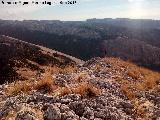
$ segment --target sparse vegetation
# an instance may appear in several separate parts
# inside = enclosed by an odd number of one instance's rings
[[[54,57],[50,56],[51,53],[46,51],[39,51],[40,48],[35,48],[28,45],[24,45],[24,51],[21,51],[16,54],[11,54],[11,56],[6,56],[4,63],[8,65],[6,70],[10,71],[10,69],[14,70],[17,74],[26,79],[22,81],[18,80],[18,79],[11,83],[6,83],[5,92],[8,97],[21,95],[22,92],[29,96],[33,94],[33,91],[39,93],[43,95],[55,97],[62,98],[71,95],[80,95],[82,100],[84,98],[88,100],[92,99],[96,100],[97,96],[100,96],[103,103],[102,94],[107,95],[106,102],[113,99],[117,102],[120,99],[125,101],[127,96],[128,100],[126,102],[130,101],[129,106],[133,105],[133,111],[131,111],[135,119],[141,118],[144,119],[149,119],[149,115],[147,109],[152,108],[154,106],[146,96],[144,101],[139,98],[138,92],[142,93],[154,91],[156,95],[160,90],[159,86],[160,80],[160,73],[141,67],[136,65],[131,62],[126,62],[120,59],[115,58],[93,59],[84,67],[88,67],[86,69],[77,67],[76,66],[73,61],[61,55]],[[13,117],[14,117],[15,113],[8,113],[7,119]],[[16,48],[15,51],[21,50],[21,46],[23,49],[23,43],[22,43],[18,45],[18,50]],[[13,45],[13,47],[15,43],[15,47],[19,43],[17,40]],[[113,98],[109,99],[107,98],[110,96],[112,97],[113,94]],[[124,100],[123,95],[126,95]],[[9,64],[14,63],[12,66]],[[144,93],[141,97],[145,96]],[[12,47],[12,41],[10,45]],[[41,54],[43,58],[41,58]]]
[[[13,83],[9,84],[9,85],[6,90],[6,93],[9,95],[16,94],[20,92],[23,92],[28,93],[32,91],[33,90],[44,90],[47,92],[45,93],[55,94],[57,94],[53,92],[58,92],[60,96],[64,96],[64,95],[73,93],[75,94],[79,94],[86,97],[86,96],[90,97],[93,96],[97,96],[101,94],[101,90],[98,88],[97,88],[90,83],[85,82],[79,83],[78,82],[75,84],[70,86],[66,85],[65,87],[60,87],[54,84],[54,81],[51,75],[45,75],[43,78],[43,79],[36,81],[27,80],[25,81],[16,81]]]
[[[52,66],[46,68],[50,70],[48,71],[51,71],[51,74],[59,74],[57,73],[63,74],[72,73],[76,71],[76,67],[69,65],[67,65],[64,67],[53,66],[51,67]]]
[[[85,110],[85,106],[90,109],[92,105],[93,111],[91,108],[90,110],[95,112],[97,109],[101,109],[101,107],[111,113],[113,112],[115,117],[119,115],[124,118],[129,116],[134,119],[141,119],[148,120],[152,118],[153,114],[153,110],[158,111],[155,105],[158,105],[156,98],[156,95],[158,95],[160,90],[159,85],[160,81],[160,73],[152,71],[148,69],[137,66],[130,62],[125,62],[119,59],[113,58],[106,58],[102,59],[94,59],[88,62],[89,64],[86,63],[86,69],[82,69],[77,67],[72,66],[60,67],[51,65],[42,67],[45,69],[45,73],[41,73],[40,77],[37,77],[32,80],[16,81],[7,85],[5,89],[6,94],[8,97],[13,96],[19,96],[23,92],[28,97],[41,95],[39,96],[45,99],[41,99],[34,97],[33,101],[28,101],[34,103],[35,100],[42,102],[43,109],[41,109],[46,116],[51,113],[67,107],[75,112],[75,114],[81,117],[82,115],[86,114]],[[10,118],[15,117],[16,113],[14,109],[12,113],[8,113],[6,119]],[[48,105],[48,101],[52,101],[53,99],[57,99],[60,101],[61,105],[59,103],[55,104],[50,104]],[[120,109],[120,113],[124,114],[116,114],[116,110]],[[155,94],[155,99],[150,100]],[[65,103],[65,107],[63,108],[63,103]],[[108,114],[104,113],[102,117]],[[110,111],[113,106],[114,110]],[[33,92],[38,93],[34,95]],[[47,104],[43,105],[43,102]],[[148,94],[148,97],[145,95]],[[124,116],[127,114],[128,116]]]
[[[53,50],[44,49],[44,48],[40,46],[36,46],[32,44],[26,43],[22,41],[12,38],[4,36],[0,36],[0,62],[0,79],[1,79],[0,83],[2,84],[6,82],[12,82],[16,80],[21,80],[17,78],[23,78],[28,80],[37,72],[41,73],[42,74],[45,72],[46,68],[52,66],[53,72],[57,73],[58,72],[65,73],[74,71],[74,67],[76,63],[77,62],[73,60],[64,54],[54,57],[54,55],[52,55]],[[22,71],[20,70],[26,70],[26,72]],[[26,74],[28,73],[29,75]],[[16,78],[18,79],[13,79]]]
[[[152,71],[146,68],[141,67],[134,64],[130,62],[126,62],[122,60],[114,58],[107,58],[104,60],[107,64],[111,64],[113,66],[110,68],[112,72],[116,71],[117,72],[114,74],[119,74],[120,77],[118,78],[117,79],[118,82],[121,82],[122,86],[124,84],[131,88],[134,88],[140,90],[146,90],[153,89],[157,84],[159,80],[160,82],[160,73],[158,72]],[[133,79],[129,80],[131,81],[127,80],[128,78],[128,77]]]
[[[97,88],[91,84],[89,83],[84,82],[77,84],[74,86],[62,88],[60,92],[60,95],[63,96],[67,94],[72,94],[70,93],[79,94],[82,96],[87,97],[92,97],[97,96],[101,94],[101,90],[98,88]]]
[[[42,111],[38,110],[39,109],[32,108],[28,106],[21,106],[23,107],[18,110],[10,111],[5,119],[6,120],[15,120],[19,113],[31,113],[35,114],[37,120],[43,120],[43,115]]]
[[[136,98],[135,93],[128,88],[130,87],[126,84],[127,85],[122,85],[121,88],[122,92],[130,99],[128,100],[135,100]]]
[[[105,62],[111,64],[112,68],[111,67],[111,71],[117,70],[115,74],[119,74],[119,76],[120,77],[116,78],[116,82],[117,82],[121,85],[121,89],[122,91],[128,98],[132,103],[134,105],[135,119],[141,118],[145,120],[150,120],[148,112],[149,107],[154,106],[149,101],[143,102],[136,96],[138,90],[139,92],[148,91],[157,91],[159,88],[157,83],[159,83],[160,81],[160,73],[158,72],[152,71],[148,69],[138,66],[130,62],[125,62],[119,59],[111,58],[107,58],[106,57]]]
[[[16,94],[20,92],[23,92],[28,93],[32,91],[33,90],[39,90],[43,89],[47,90],[48,93],[54,91],[56,88],[55,84],[54,86],[54,81],[52,77],[51,78],[51,74],[45,74],[45,76],[40,80],[35,81],[33,80],[17,81],[14,82],[10,84],[9,85],[6,90],[7,94],[12,95],[12,94]]]
[[[84,82],[88,77],[89,79],[88,73],[86,72],[82,72],[80,73],[76,73],[78,74],[74,77],[74,81],[79,82]]]

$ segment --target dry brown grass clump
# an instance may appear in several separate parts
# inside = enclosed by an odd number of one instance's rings
[[[122,92],[127,96],[129,100],[135,100],[136,99],[135,94],[132,90],[131,92],[131,88],[130,90],[129,86],[125,85],[122,85],[121,88]]]
[[[77,73],[74,77],[73,81],[74,79],[74,81],[79,83],[80,82],[85,82],[85,79],[86,81],[89,77],[88,73],[86,72],[80,72],[82,73]]]
[[[46,79],[39,80],[34,87],[35,90],[43,90],[44,92],[44,90],[48,93],[50,93],[54,91],[54,90],[58,88],[59,87],[54,84],[54,80],[52,79],[47,78],[49,79],[44,78]]]
[[[51,74],[56,74],[60,73],[61,74],[72,73],[76,71],[76,67],[69,65],[68,65],[64,67],[52,66],[54,67],[50,67],[46,68],[49,70],[47,71],[51,71]]]
[[[132,92],[131,89],[126,85],[124,86],[122,86],[121,89],[123,93],[127,96],[129,100],[131,100],[132,105],[133,103],[134,109],[134,115],[135,119],[136,119],[140,118],[145,120],[149,120],[148,110],[150,106],[151,108],[153,104],[148,101],[143,102],[142,103],[140,99],[136,98],[136,95],[133,90]]]
[[[9,95],[16,94],[20,92],[28,93],[32,91],[33,90],[47,89],[48,91],[49,92],[50,92],[56,89],[56,86],[54,85],[54,81],[51,75],[48,73],[49,74],[45,74],[43,78],[43,79],[35,81],[33,80],[18,81],[12,82],[14,83],[9,84],[6,90],[6,93]]]
[[[84,97],[90,97],[97,96],[101,94],[101,89],[97,88],[90,83],[82,82],[84,83],[80,83],[74,86],[70,87],[64,87],[62,90],[61,88],[60,95],[63,96],[67,94],[76,93],[74,94],[79,94]]]
[[[130,101],[131,99],[131,101],[134,106],[134,111],[135,119],[140,118],[146,120],[148,120],[149,116],[147,110],[148,108],[152,106],[152,104],[148,101],[147,100],[144,104],[138,97],[136,97],[137,92],[142,91],[147,91],[151,90],[158,91],[159,88],[158,85],[160,82],[160,73],[158,72],[153,71],[146,68],[141,67],[134,64],[130,62],[126,62],[119,59],[113,58],[105,58],[105,62],[111,64],[111,68],[108,70],[113,71],[115,70],[118,73],[120,77],[116,79],[116,83],[117,82],[121,85],[121,89],[123,93],[127,96]],[[132,78],[133,79],[128,79],[128,78]]]
[[[106,58],[103,60],[107,63],[111,64],[111,66],[112,66],[110,70],[112,71],[116,70],[118,74],[119,73],[121,77],[120,79],[123,79],[120,81],[124,81],[120,83],[123,84],[121,85],[128,84],[126,85],[136,89],[141,90],[147,90],[154,89],[160,81],[160,73],[158,72],[153,71],[146,68],[141,67],[134,64],[130,62],[126,62],[122,60],[115,58]],[[129,81],[125,78],[130,77],[134,80],[130,81]],[[123,67],[123,71],[122,69]]]
[[[34,86],[32,81],[27,80],[25,81],[17,81],[10,84],[9,85],[6,89],[7,96],[8,95],[16,94],[20,92],[24,92],[27,93],[33,89],[33,85]]]
[[[58,86],[57,87],[54,83],[54,79],[53,81],[52,75],[55,74],[63,73],[63,74],[75,72],[76,70],[77,69],[73,66],[68,66],[70,65],[63,67],[64,68],[54,66],[50,67],[52,66],[44,66],[43,69],[45,69],[45,73],[43,75],[42,73],[40,78],[36,78],[32,80],[28,79],[24,81],[16,81],[12,83],[9,84],[6,90],[7,94],[12,95],[12,94],[16,94],[20,92],[28,93],[33,90],[41,90],[46,89],[48,92],[49,93],[55,90]],[[26,72],[28,72],[27,70]]]
[[[132,102],[134,106],[135,118],[135,119],[139,118],[143,118],[145,120],[149,120],[148,108],[149,110],[151,106],[151,109],[154,105],[154,104],[148,101],[143,102],[137,99],[136,99]]]
[[[48,69],[48,72],[47,69],[42,79],[35,81],[33,80],[17,81],[10,84],[8,86],[6,90],[7,95],[11,95],[16,94],[20,92],[29,93],[33,90],[43,90],[41,91],[47,90],[47,93],[51,94],[56,95],[56,93],[58,93],[57,95],[64,96],[64,95],[73,93],[82,95],[83,96],[89,96],[87,97],[97,96],[101,94],[101,90],[100,89],[95,87],[90,83],[85,82],[85,79],[84,81],[82,80],[89,76],[85,73],[82,73],[78,74],[74,81],[75,81],[75,83],[70,85],[67,85],[66,83],[65,87],[61,87],[57,85],[56,86],[52,77],[53,71],[52,71]],[[69,71],[71,72],[70,68]]]

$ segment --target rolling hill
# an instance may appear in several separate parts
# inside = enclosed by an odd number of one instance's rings
[[[0,20],[0,34],[13,37],[27,42],[47,47],[75,57],[84,60],[88,60],[94,57],[104,57],[104,49],[110,49],[108,48],[104,48],[103,41],[114,44],[110,46],[115,50],[107,56],[114,56],[122,58],[126,58],[134,62],[139,65],[142,65],[149,68],[154,70],[158,70],[159,66],[159,56],[158,52],[160,47],[160,20],[136,19],[124,19],[120,18],[114,19],[104,18],[106,19],[91,19],[84,21],[65,21],[43,20],[28,20],[20,21],[4,20]],[[123,40],[118,41],[117,39],[122,36]],[[116,42],[124,46],[123,47],[118,47],[118,44]],[[120,53],[119,51],[123,51],[125,53]],[[127,43],[124,45],[124,40]],[[114,46],[119,48],[113,48]],[[143,55],[139,53],[145,54]],[[132,46],[133,43],[133,48]],[[110,51],[112,50],[107,50]],[[134,54],[133,52],[134,49]]]
[[[114,57],[118,57],[122,59],[127,60],[134,62],[138,65],[143,66],[156,70],[160,70],[160,48],[158,47],[156,47],[143,41],[141,41],[134,39],[130,39],[127,37],[118,37],[117,39],[107,40],[105,40],[102,44],[104,56]]]
[[[21,81],[16,81],[0,85],[0,119],[5,120],[71,120],[89,120],[93,119],[98,120],[136,120],[140,119],[149,120],[158,120],[160,117],[160,73],[149,70],[145,68],[140,67],[132,63],[123,61],[123,60],[115,58],[94,58],[87,61],[80,66],[75,67],[76,70],[70,69],[66,72],[53,72],[47,71],[43,74],[41,78],[30,79]]]
[[[30,79],[35,76],[45,72],[47,68],[57,67],[64,68],[68,66],[72,66],[77,65],[75,64],[83,62],[83,61],[80,60],[75,58],[68,55],[63,54],[57,51],[56,51],[40,46],[29,43],[13,38],[2,35],[3,36],[0,36],[0,78],[0,84],[4,83],[5,82],[9,82],[14,81],[18,79]]]
[[[160,73],[138,66],[131,62],[127,62],[119,58],[106,57],[102,58],[99,57],[91,59],[87,61],[83,61],[68,55],[52,50],[48,48],[26,42],[3,35],[4,36],[0,36],[0,91],[0,119],[3,120],[77,120],[134,120],[142,119],[147,120],[156,120],[160,119]],[[115,55],[122,56],[126,59],[140,60],[142,55],[148,55],[145,59],[148,61],[155,56],[159,55],[158,48],[136,40],[125,40],[128,38],[117,38],[116,40],[106,41],[103,42],[104,48],[110,48],[103,51],[107,54]],[[134,46],[127,46],[131,43]],[[152,61],[154,65],[157,61]],[[128,54],[128,50],[131,54]],[[150,63],[144,63],[147,64],[152,64]]]

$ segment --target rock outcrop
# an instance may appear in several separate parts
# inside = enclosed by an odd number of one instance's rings
[[[64,74],[60,73],[52,74],[54,85],[59,87],[53,91],[49,93],[44,93],[35,89],[26,93],[22,91],[18,93],[14,94],[7,94],[7,90],[10,86],[10,84],[4,84],[0,86],[0,119],[13,120],[132,120],[139,119],[160,120],[160,96],[159,92],[160,88],[160,85],[157,81],[157,85],[153,89],[143,90],[136,89],[131,83],[136,83],[139,79],[143,80],[144,76],[140,73],[135,77],[131,76],[127,71],[135,69],[135,65],[131,65],[118,59],[108,58],[100,59],[102,58],[95,58],[82,65],[78,65],[76,71],[72,73]],[[128,89],[128,92],[134,90],[129,94],[123,89],[124,81],[128,82],[127,85],[134,88]],[[92,86],[84,89],[85,85],[81,85],[84,83]],[[130,98],[131,93],[134,93],[135,99],[134,97]],[[83,87],[79,90],[79,86]],[[138,70],[141,69],[136,66]],[[120,78],[126,80],[119,80]],[[64,92],[66,94],[60,94]],[[102,92],[97,92],[99,90]],[[82,93],[87,92],[84,94]]]

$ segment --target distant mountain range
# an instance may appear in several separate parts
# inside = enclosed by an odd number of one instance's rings
[[[153,28],[149,27],[143,28],[128,27],[109,24],[100,20],[92,22],[71,22],[49,21],[1,21],[0,28],[0,56],[0,119],[3,120],[160,120],[160,72],[156,71],[160,66],[160,36],[158,26]],[[150,70],[141,66],[144,66],[154,70]],[[82,60],[76,58],[76,57],[84,59]],[[133,60],[136,64],[132,63]],[[42,46],[48,46],[48,48]],[[65,53],[71,54],[69,55],[63,53]]]
[[[89,19],[85,21],[55,21],[43,20],[39,21],[33,20],[15,21],[9,20],[0,20],[0,34],[10,36],[28,42],[44,46],[70,55],[84,60],[87,60],[93,57],[98,57],[98,56],[102,57],[107,56],[119,57],[125,60],[129,60],[141,65],[154,69],[158,70],[160,67],[160,57],[159,53],[160,49],[160,21],[158,20],[133,19],[121,18],[114,19],[108,18],[103,19]]]

